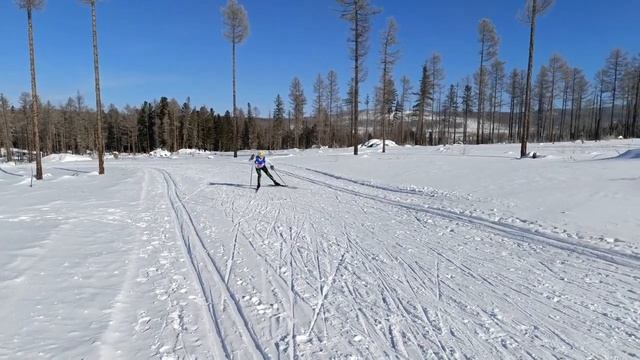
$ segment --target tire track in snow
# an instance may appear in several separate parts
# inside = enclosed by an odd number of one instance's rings
[[[168,197],[173,210],[180,237],[186,248],[188,259],[196,275],[201,290],[209,306],[209,312],[216,339],[219,345],[216,352],[218,356],[222,355],[227,358],[233,358],[238,351],[246,350],[251,358],[258,359],[267,359],[268,357],[243,312],[240,304],[226,282],[220,269],[208,251],[201,236],[196,227],[190,213],[181,199],[176,183],[168,172],[162,169],[157,169],[164,178]],[[230,304],[230,315],[235,326],[225,328],[222,317],[216,312],[211,286],[215,286],[223,295],[226,301]],[[238,331],[245,344],[244,349],[233,349],[226,343],[224,332],[233,328]]]

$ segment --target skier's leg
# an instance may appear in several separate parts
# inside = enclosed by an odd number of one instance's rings
[[[273,177],[267,168],[268,167],[264,167],[263,169],[266,174],[272,181],[276,186],[280,186],[280,185]]]
[[[257,188],[260,188],[261,184],[261,170],[260,168],[256,168],[257,178]]]

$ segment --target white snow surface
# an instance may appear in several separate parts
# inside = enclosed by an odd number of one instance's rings
[[[52,163],[61,162],[65,163],[67,162],[90,161],[93,159],[90,156],[70,154],[53,154],[42,158],[43,162],[48,163],[46,162]]]
[[[163,158],[167,158],[171,157],[171,152],[168,151],[163,149],[158,149],[151,151],[149,155],[153,157]]]
[[[58,165],[45,162],[46,179],[29,188],[31,165],[0,166],[0,330],[0,358],[175,359],[306,359],[509,359],[532,358],[623,359],[640,357],[640,160],[634,155],[640,148],[640,140],[613,140],[595,143],[531,144],[529,148],[545,158],[517,160],[519,145],[391,147],[385,155],[375,148],[362,148],[357,158],[350,149],[276,151],[268,156],[275,165],[274,175],[290,187],[272,187],[265,176],[259,193],[254,191],[256,178],[247,152],[212,157],[198,152],[168,162],[148,156],[107,160],[105,176],[96,176],[97,161]]]
[[[370,148],[382,148],[383,143],[383,139],[371,139],[361,145],[363,146],[361,147]],[[390,140],[385,140],[384,142],[386,145],[386,147],[394,147],[398,146],[394,141]]]

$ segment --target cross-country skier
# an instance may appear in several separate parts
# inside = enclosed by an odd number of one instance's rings
[[[271,174],[268,169],[268,167],[274,170],[274,166],[271,162],[266,159],[266,152],[263,150],[258,152],[254,162],[257,175],[257,184],[256,191],[260,189],[261,183],[261,177],[263,172],[272,180],[275,186],[281,186],[281,184],[276,181]]]

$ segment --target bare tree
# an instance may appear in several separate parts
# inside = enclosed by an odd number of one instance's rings
[[[611,106],[611,112],[609,128],[609,134],[613,134],[614,128],[614,115],[616,107],[618,84],[622,74],[627,66],[628,58],[627,54],[617,47],[610,54],[606,61],[606,65],[604,70],[604,74],[607,79],[608,90],[612,93]]]
[[[326,111],[325,107],[326,101],[326,85],[322,76],[319,73],[314,84],[314,92],[313,111],[316,123],[319,128],[323,129],[323,134],[321,141],[326,139],[328,134],[328,130],[326,125]]]
[[[558,86],[560,83],[560,78],[563,72],[568,66],[565,60],[559,54],[553,54],[549,61],[548,68],[550,77],[550,96],[548,102],[548,107],[547,107],[549,114],[548,118],[550,122],[549,129],[549,141],[553,143],[555,142],[555,106],[557,95]]]
[[[492,61],[497,57],[499,42],[498,36],[494,26],[490,20],[485,18],[481,20],[478,29],[479,40],[481,47],[480,54],[480,58],[478,94],[478,116],[477,139],[477,144],[482,143],[480,133],[481,127],[484,132],[484,125],[482,120],[484,96],[485,63]]]
[[[36,158],[36,180],[43,180],[43,173],[40,149],[39,120],[39,101],[37,92],[36,77],[35,56],[33,34],[33,27],[32,14],[33,10],[41,9],[44,5],[44,0],[17,0],[18,8],[25,9],[27,13],[28,25],[29,50],[30,60],[31,84],[31,90],[32,128],[34,148]]]
[[[498,100],[498,95],[502,96],[502,90],[503,92],[505,74],[504,63],[496,58],[490,65],[490,100],[491,132],[490,130],[491,138],[491,142],[495,143],[495,129],[497,117],[501,112],[502,103]]]
[[[429,68],[426,63],[422,68],[422,74],[416,100],[414,107],[414,112],[416,112],[418,116],[418,120],[416,132],[414,139],[415,145],[424,145],[425,128],[424,123],[426,110],[429,102],[433,100],[431,81],[432,80],[429,72]]]
[[[4,147],[7,154],[7,161],[12,161],[13,159],[11,151],[12,146],[11,143],[11,133],[9,129],[9,116],[6,114],[9,110],[9,100],[3,95],[5,94],[0,94],[0,111],[2,111],[2,128]]]
[[[238,4],[237,0],[228,0],[226,6],[222,9],[224,26],[224,36],[232,45],[232,77],[233,99],[233,112],[234,124],[233,129],[234,157],[237,157],[238,143],[238,121],[236,101],[236,46],[244,41],[249,36],[249,26],[247,14],[243,6]]]
[[[102,133],[102,106],[100,82],[99,59],[97,29],[96,4],[96,0],[80,0],[84,3],[90,5],[91,9],[92,25],[93,52],[94,64],[95,86],[96,103],[97,135],[97,143],[99,170],[99,175],[104,175],[105,171],[104,166],[104,141]]]
[[[542,65],[536,79],[535,91],[533,95],[537,101],[537,109],[536,132],[536,139],[541,140],[544,138],[546,127],[547,94],[550,87],[550,77],[548,67],[544,65]]]
[[[329,142],[328,146],[332,147],[335,146],[334,141],[334,137],[333,118],[336,113],[340,103],[340,99],[339,92],[337,75],[335,71],[331,70],[327,75],[327,80],[326,84],[327,88],[326,94],[328,119],[329,123]]]
[[[304,118],[304,107],[306,104],[306,99],[301,82],[297,77],[294,77],[290,86],[290,92],[289,97],[292,110],[293,108],[294,128],[295,145],[298,149],[300,146],[300,136]]]
[[[412,88],[409,77],[403,76],[400,81],[401,81],[401,95],[400,99],[402,114],[401,113],[399,134],[400,144],[405,144],[404,125],[404,120],[406,109],[407,109],[406,104],[410,101],[409,99]]]
[[[442,82],[445,78],[445,74],[442,65],[442,59],[440,54],[436,52],[431,55],[431,56],[427,61],[427,65],[429,68],[432,79],[431,80],[432,92],[433,96],[441,92],[442,88]],[[431,105],[431,112],[432,126],[437,125],[436,119],[436,115],[437,111],[436,107],[436,103],[434,100]]]
[[[536,23],[537,17],[548,11],[555,2],[555,0],[525,0],[524,10],[521,12],[520,17],[523,22],[530,24],[529,58],[528,60],[527,77],[525,88],[525,114],[523,124],[523,129],[521,139],[521,157],[527,157],[527,145],[529,133],[529,124],[531,109],[531,82],[533,67],[533,63],[535,47],[535,41]]]
[[[510,105],[508,125],[508,139],[510,142],[513,141],[514,127],[516,116],[516,107],[517,101],[519,97],[520,79],[520,71],[517,69],[513,69],[509,76],[509,85],[506,90],[510,98]]]
[[[598,96],[597,99],[597,110],[595,113],[596,118],[595,121],[595,130],[594,136],[596,141],[601,140],[602,119],[603,105],[603,98],[606,91],[607,85],[607,75],[605,70],[601,70],[596,73],[595,78],[595,82],[594,95]]]
[[[369,127],[370,107],[369,109],[370,103],[370,96],[368,93],[365,98],[364,105],[365,103],[365,141],[369,140]]]
[[[640,104],[640,55],[634,58],[634,66],[633,66],[636,79],[635,92],[635,97],[633,111],[633,118],[631,128],[631,136],[637,136],[636,129]]]
[[[351,34],[348,40],[351,45],[351,57],[354,62],[352,107],[351,107],[353,123],[352,128],[352,140],[354,148],[354,155],[358,155],[358,119],[359,113],[358,109],[359,103],[359,84],[366,79],[366,72],[364,68],[364,59],[368,53],[368,44],[371,18],[379,12],[369,4],[369,0],[336,0],[342,6],[341,17],[350,23],[350,30]]]
[[[390,99],[388,84],[395,64],[399,56],[399,52],[396,48],[397,42],[397,25],[395,19],[392,17],[388,19],[387,25],[382,34],[381,43],[381,58],[380,63],[382,70],[381,82],[382,94],[382,103],[383,107],[381,115],[382,115],[382,135],[383,141],[382,152],[385,153],[386,151],[387,124],[386,123],[387,113],[386,109]]]
[[[580,69],[576,68],[572,68],[570,71],[570,79],[571,83],[570,87],[571,87],[569,96],[570,108],[569,140],[574,140],[575,136],[574,125],[576,109],[576,97],[577,93],[576,91],[576,87],[578,80]]]
[[[3,124],[3,141],[5,146],[7,161],[12,161],[12,153],[11,149],[12,147],[11,136],[8,123],[8,117],[7,113],[8,111],[9,103],[6,97],[2,94],[0,94],[0,110],[2,114]]]

